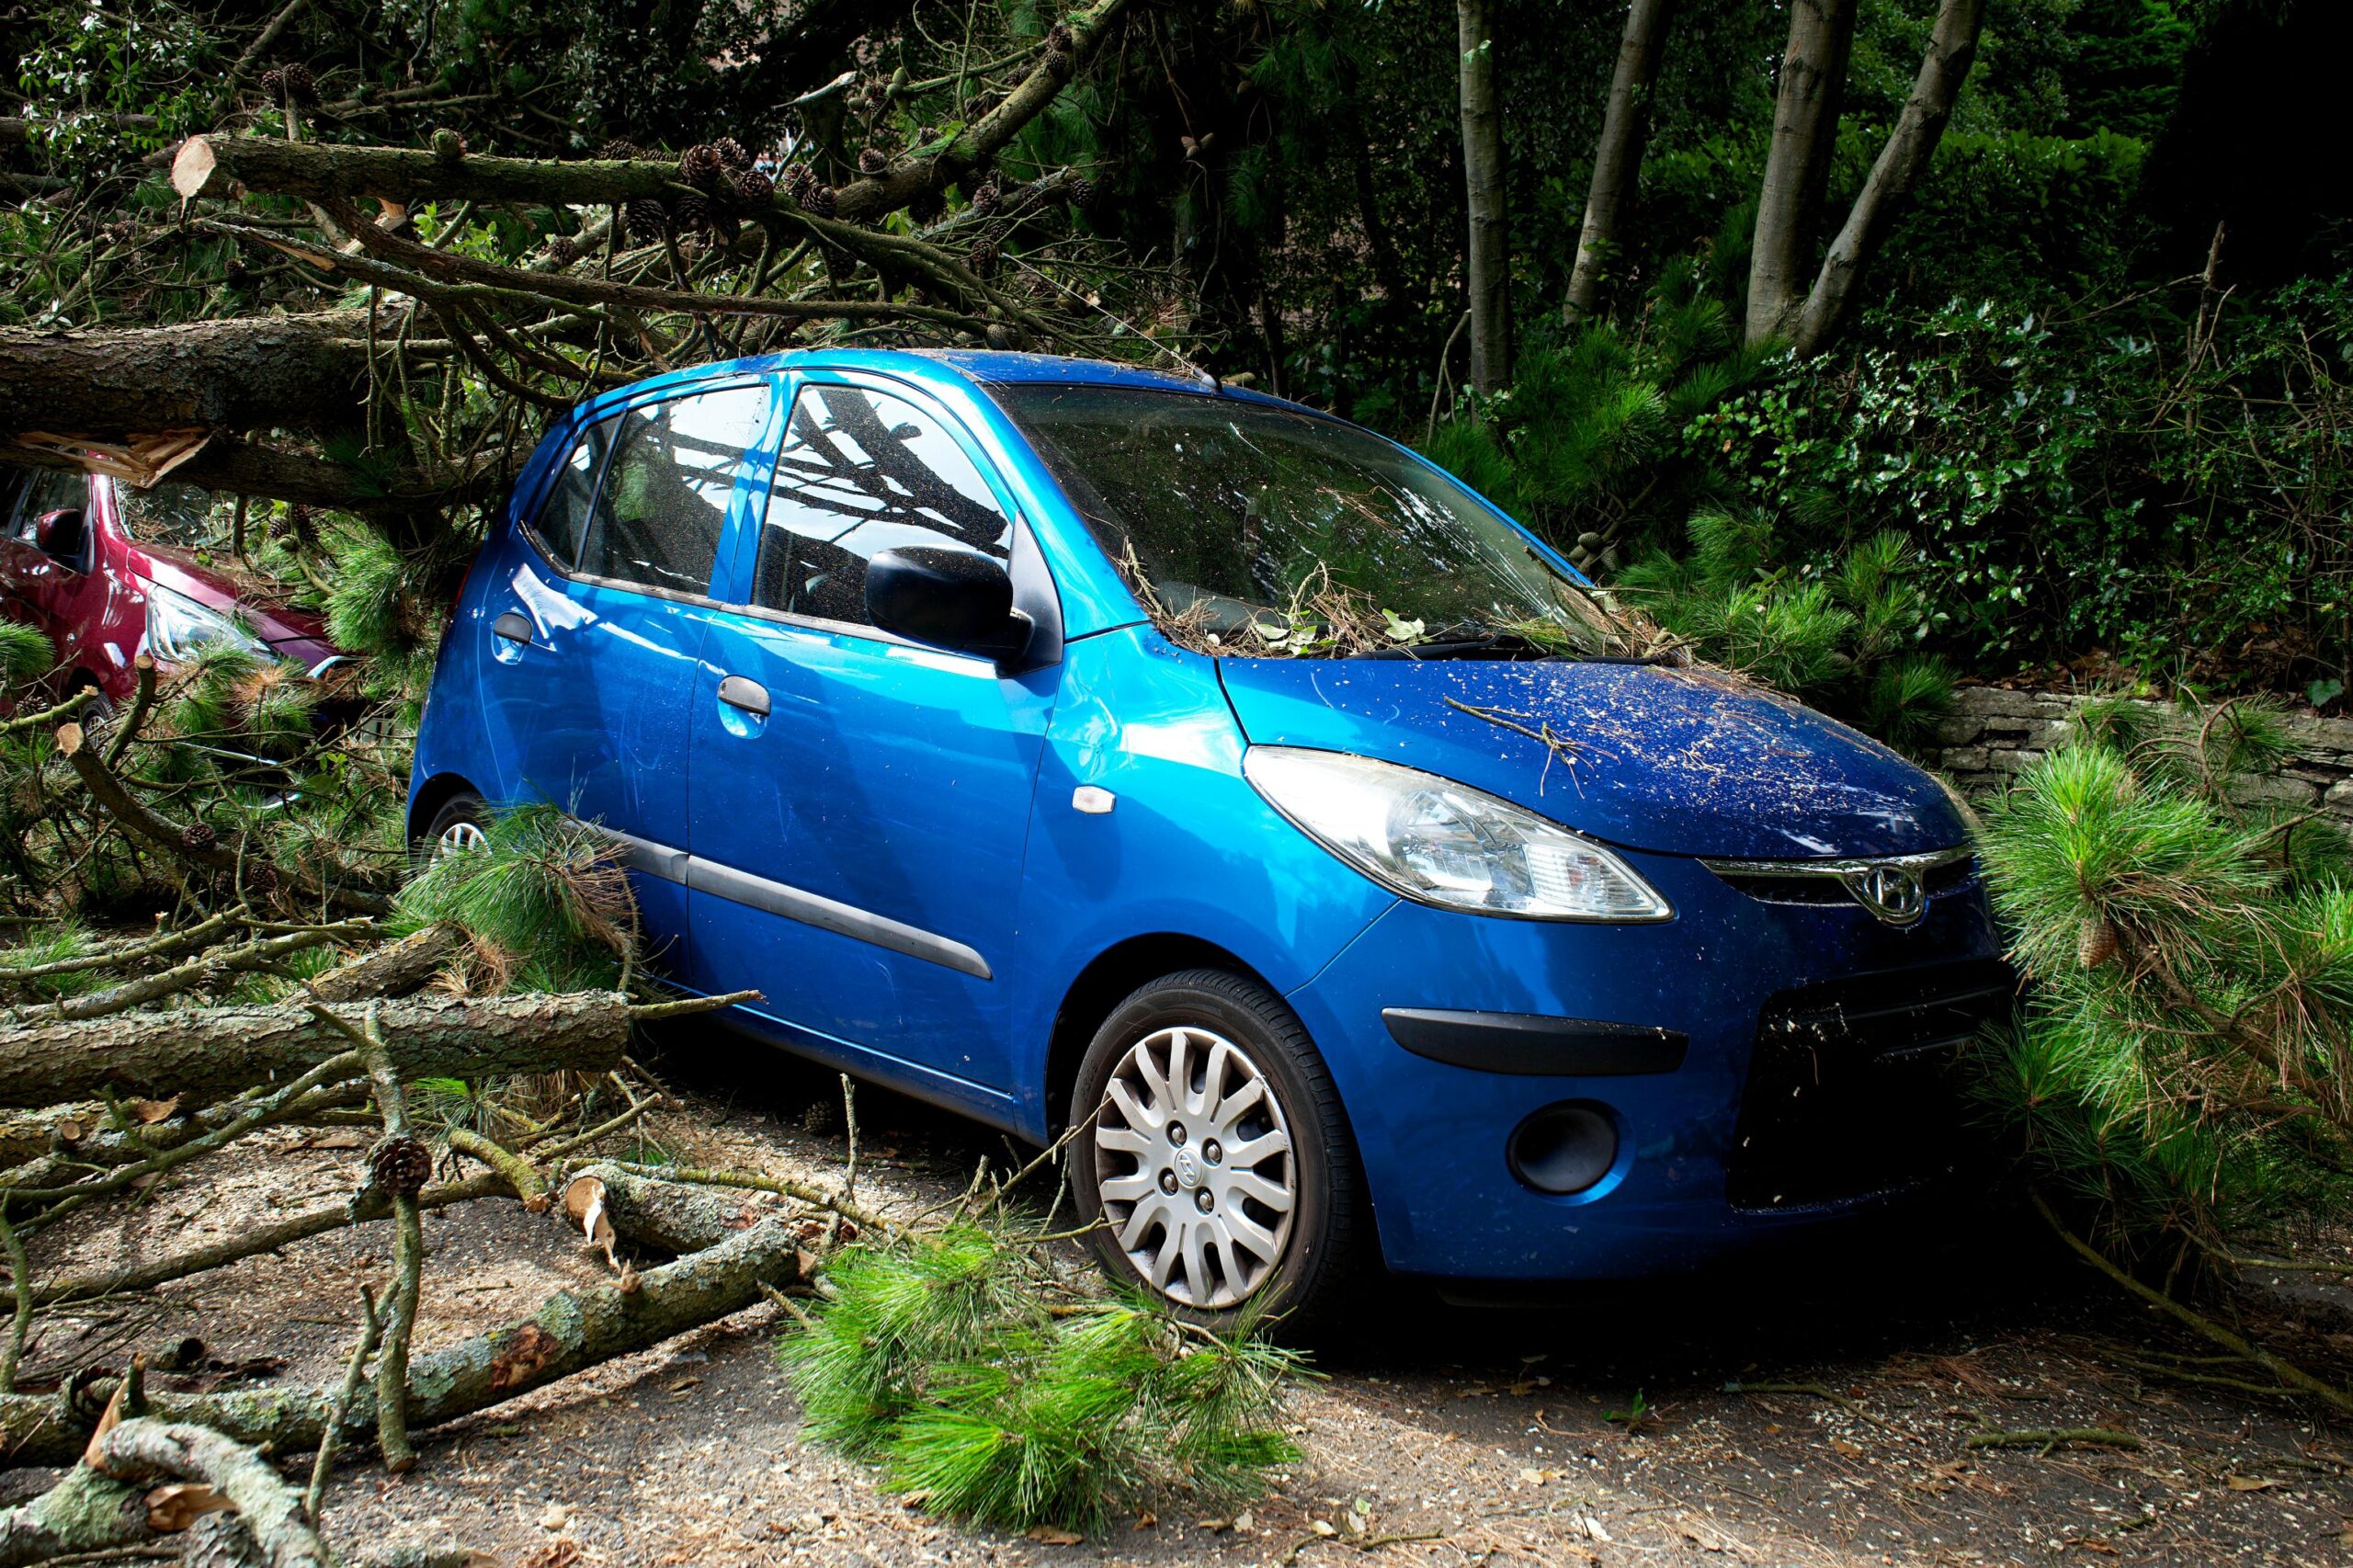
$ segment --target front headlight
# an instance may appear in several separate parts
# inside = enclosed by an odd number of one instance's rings
[[[226,644],[266,657],[272,652],[267,645],[231,618],[187,596],[155,583],[146,584],[147,611],[144,649],[155,658],[165,663],[185,663],[196,657],[207,647]]]
[[[1245,776],[1275,808],[1320,844],[1379,883],[1421,903],[1481,914],[1538,919],[1647,923],[1672,918],[1673,909],[1644,880],[1608,849],[1507,801],[1431,774],[1353,755],[1284,747],[1253,746],[1245,754]]]

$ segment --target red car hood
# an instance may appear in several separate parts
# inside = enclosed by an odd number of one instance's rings
[[[265,642],[274,644],[301,642],[328,642],[324,619],[291,604],[277,587],[256,576],[231,573],[183,548],[142,542],[134,547],[148,577],[158,583],[221,610],[233,608],[243,615]]]

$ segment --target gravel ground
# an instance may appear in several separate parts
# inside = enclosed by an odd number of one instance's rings
[[[1074,1544],[957,1530],[881,1494],[863,1470],[801,1439],[795,1403],[771,1359],[781,1314],[767,1305],[432,1434],[415,1474],[392,1481],[366,1462],[347,1462],[329,1498],[328,1534],[341,1547],[453,1537],[517,1568],[598,1564],[1357,1564],[2230,1562],[2353,1562],[2353,1433],[2302,1406],[2131,1371],[2118,1355],[2196,1354],[2062,1255],[2030,1219],[1942,1210],[1819,1250],[1638,1289],[1592,1290],[1539,1306],[1458,1306],[1405,1283],[1370,1298],[1352,1348],[1326,1354],[1290,1412],[1305,1461],[1253,1507],[1229,1519],[1176,1508]],[[191,1356],[194,1377],[336,1381],[357,1325],[356,1286],[384,1277],[390,1227],[381,1222],[329,1235],[137,1300],[39,1319],[28,1381],[139,1349]],[[76,1217],[36,1244],[42,1270],[172,1251],[348,1191],[358,1182],[361,1136],[285,1133],[269,1155],[177,1171],[128,1210]],[[824,1177],[838,1174],[845,1141],[803,1131],[802,1111],[835,1093],[828,1076],[708,1032],[681,1039],[658,1065],[686,1102],[657,1131],[684,1158]],[[602,1278],[604,1267],[557,1218],[487,1201],[426,1217],[429,1256],[419,1343],[427,1349],[528,1312],[550,1291]],[[954,1191],[1001,1142],[968,1125],[870,1088],[859,1096],[865,1193],[910,1211]],[[2304,1282],[2266,1302],[2344,1361],[2353,1347],[2342,1287]],[[2140,1449],[1971,1449],[1972,1432],[2084,1426],[2128,1431]],[[47,1485],[49,1471],[0,1476],[9,1501]]]

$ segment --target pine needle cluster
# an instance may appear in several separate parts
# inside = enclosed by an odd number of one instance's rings
[[[1678,558],[1658,550],[1623,573],[1615,585],[1620,595],[1688,644],[1699,657],[1845,717],[1890,744],[1915,749],[1928,740],[1934,722],[1952,712],[1953,674],[1939,657],[1914,651],[1931,618],[1916,551],[1904,535],[1886,530],[1864,540],[1827,564],[1785,558],[1773,515],[1758,508],[1710,507],[1689,518],[1690,553]]]
[[[2260,709],[2167,710],[2120,702],[2088,707],[2073,743],[2049,754],[1985,812],[1980,847],[1994,899],[2031,989],[2014,1024],[1983,1044],[1978,1097],[2022,1142],[2035,1176],[2086,1204],[2109,1244],[2126,1253],[2171,1234],[2218,1248],[2224,1233],[2290,1201],[2311,1202],[2336,1191],[2353,1131],[2353,847],[2334,824],[2234,799],[2233,773],[2277,749],[2277,727]]]
[[[407,930],[444,922],[468,934],[473,960],[469,979],[478,989],[563,991],[616,988],[634,963],[638,922],[619,846],[610,837],[547,803],[517,807],[487,824],[483,845],[438,856],[400,892],[395,922]]]
[[[881,1468],[889,1487],[952,1519],[1010,1529],[1096,1528],[1109,1513],[1177,1496],[1227,1504],[1256,1494],[1269,1471],[1298,1458],[1278,1418],[1286,1387],[1302,1371],[1296,1357],[1247,1335],[1229,1341],[1185,1324],[1141,1301],[1091,1300],[1055,1305],[1051,1272],[1038,1247],[1004,1231],[966,1223],[936,1237],[846,1252],[828,1271],[835,1294],[779,1346],[813,1435]]]

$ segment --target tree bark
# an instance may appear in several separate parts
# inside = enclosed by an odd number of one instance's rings
[[[1631,0],[1610,86],[1602,131],[1597,148],[1578,247],[1567,291],[1566,314],[1572,323],[1589,317],[1598,305],[1604,278],[1620,256],[1621,217],[1636,188],[1649,127],[1650,105],[1674,0]]]
[[[103,1434],[92,1446],[88,1467],[121,1481],[150,1484],[165,1478],[201,1483],[227,1499],[271,1568],[329,1568],[331,1559],[301,1513],[299,1496],[256,1448],[203,1426],[142,1416],[123,1421]]]
[[[97,1096],[101,1090],[158,1098],[222,1083],[257,1085],[276,1075],[298,1074],[349,1048],[349,1037],[316,1018],[305,1005],[213,1007],[125,1014],[81,1022],[44,1019],[0,1021],[0,1106],[28,1107]],[[630,1037],[630,1004],[620,993],[582,993],[563,995],[417,998],[384,1006],[381,1017],[391,1051],[404,1077],[495,1075],[562,1068],[600,1072],[617,1064]]]
[[[370,997],[391,999],[407,996],[425,986],[462,943],[462,934],[454,926],[437,923],[378,948],[311,981],[310,994],[315,999],[331,1003],[363,1001]]]
[[[1826,256],[1796,323],[1792,345],[1801,355],[1813,355],[1826,347],[1840,327],[1855,281],[1885,236],[1894,213],[1929,163],[1973,61],[1984,17],[1985,0],[1942,0],[1918,74],[1897,121]]]
[[[410,1369],[409,1421],[418,1430],[459,1418],[730,1314],[761,1300],[761,1290],[795,1283],[813,1266],[795,1240],[802,1216],[783,1212],[736,1233],[726,1241],[636,1277],[558,1294],[528,1318],[413,1360]],[[201,1395],[150,1392],[149,1409],[159,1418],[206,1426],[232,1439],[284,1454],[316,1447],[335,1410],[334,1390],[249,1389]],[[80,1451],[92,1418],[64,1408],[54,1396],[0,1395],[0,1465],[63,1464]],[[364,1389],[340,1415],[339,1441],[362,1441],[377,1424],[373,1391]],[[88,1391],[93,1399],[108,1398],[113,1386],[102,1382]]]
[[[1836,144],[1841,101],[1856,20],[1856,0],[1792,0],[1789,40],[1779,69],[1776,113],[1754,233],[1745,338],[1752,346],[1789,338],[1806,279],[1813,270],[1811,250],[1815,222]]]
[[[1471,383],[1482,392],[1494,392],[1508,383],[1511,372],[1509,245],[1500,105],[1496,86],[1493,31],[1488,0],[1458,0],[1459,92],[1468,217],[1465,277],[1471,319]]]
[[[313,315],[199,322],[172,326],[50,332],[0,327],[0,407],[9,426],[108,441],[172,430],[325,429],[357,423],[367,383],[367,320],[362,312],[340,311]]]
[[[55,1486],[23,1504],[0,1511],[0,1568],[25,1568],[63,1556],[114,1551],[154,1539],[156,1532],[149,1526],[144,1487],[135,1487],[81,1463],[74,1463]]]

